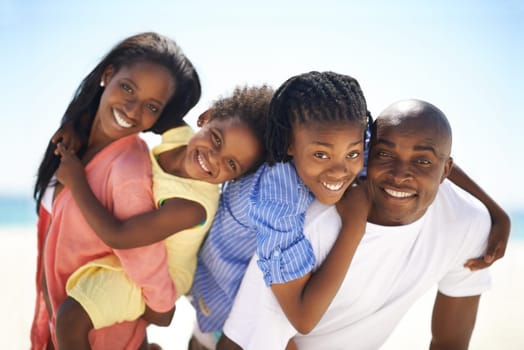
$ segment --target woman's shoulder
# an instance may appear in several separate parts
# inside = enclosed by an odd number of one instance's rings
[[[127,176],[131,177],[135,176],[134,172],[141,173],[147,173],[147,176],[150,176],[151,170],[151,164],[149,150],[146,143],[140,137],[136,136],[125,140],[126,142],[117,146],[121,146],[114,150],[114,157],[112,160],[111,167],[113,172],[120,172]]]

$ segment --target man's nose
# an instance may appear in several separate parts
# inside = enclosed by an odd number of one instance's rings
[[[401,161],[402,160],[399,160],[395,161],[391,168],[391,173],[396,183],[401,183],[412,179],[413,178],[413,174],[411,169],[411,165],[407,162]]]

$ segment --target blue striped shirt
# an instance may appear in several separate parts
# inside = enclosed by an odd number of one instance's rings
[[[259,257],[258,265],[263,272],[266,284],[283,283],[300,277],[311,271],[316,260],[310,243],[304,236],[303,227],[306,210],[315,198],[297,174],[292,162],[277,164],[271,167],[264,165],[259,168],[256,173],[244,177],[234,183],[229,183],[224,186],[219,204],[219,208],[210,231],[199,253],[198,264],[191,293],[196,310],[200,329],[205,332],[221,329],[229,313],[239,286],[250,259],[256,250]]]

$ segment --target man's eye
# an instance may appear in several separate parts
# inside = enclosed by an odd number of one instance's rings
[[[315,152],[314,155],[315,158],[323,159],[327,159],[328,157],[325,153],[321,152]]]
[[[235,171],[236,171],[237,167],[234,161],[233,160],[229,160],[228,163],[231,168]]]
[[[428,166],[426,165],[431,165],[431,161],[424,159],[421,159],[417,160],[417,162],[418,164]]]
[[[391,156],[390,155],[390,154],[386,152],[382,151],[380,151],[376,154],[380,157],[386,158]]]
[[[351,159],[355,159],[359,157],[360,156],[360,152],[354,151],[356,152],[352,152],[348,153],[346,157]]]
[[[147,107],[149,109],[154,113],[156,113],[160,110],[157,107],[151,104],[148,104]]]
[[[132,88],[129,84],[125,83],[121,83],[120,85],[122,89],[123,89],[127,92],[129,93],[133,93],[133,89]]]

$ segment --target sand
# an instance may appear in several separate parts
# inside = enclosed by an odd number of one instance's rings
[[[493,280],[493,288],[482,296],[477,322],[470,345],[471,350],[491,350],[495,349],[520,350],[524,349],[524,326],[520,319],[524,311],[524,241],[511,241],[505,257],[492,266]],[[36,243],[34,232],[31,228],[4,228],[0,229],[0,270],[4,280],[0,306],[4,313],[0,334],[0,349],[30,349],[29,332],[33,314],[35,289]],[[430,337],[430,321],[432,304],[436,291],[431,291],[418,301],[404,318],[382,349],[386,350],[409,349],[427,349]],[[150,327],[148,331],[149,339],[158,343],[168,350],[186,349],[187,342],[195,319],[191,305],[183,298],[177,304],[177,311],[171,326],[166,328]]]

